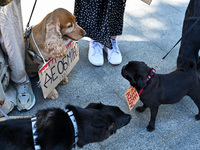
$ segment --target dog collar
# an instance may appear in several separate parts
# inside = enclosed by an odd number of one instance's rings
[[[69,111],[68,109],[64,111],[68,114],[68,115],[74,127],[74,132],[75,136],[74,134],[75,137],[73,145],[75,145],[78,141],[78,128],[76,120],[74,115],[72,111]],[[36,138],[38,137],[36,130],[37,130],[36,124],[37,120],[37,117],[32,117],[31,120],[32,126],[32,130],[33,138],[34,146],[35,150],[39,150],[41,149],[40,144],[39,146],[36,142]]]
[[[152,77],[156,71],[154,68],[151,68],[151,70],[146,80],[144,81],[147,82],[152,78]],[[145,87],[143,88],[139,91],[139,96],[140,96],[142,92]]]
[[[75,137],[73,145],[75,145],[78,141],[78,128],[76,120],[74,115],[73,112],[67,109],[65,111],[68,115],[71,120],[72,123],[74,127],[74,135]]]
[[[41,149],[40,144],[39,146],[36,142],[36,139],[38,136],[36,131],[37,129],[36,125],[37,119],[36,117],[32,117],[31,120],[32,126],[32,130],[33,138],[34,146],[35,150],[40,150]]]

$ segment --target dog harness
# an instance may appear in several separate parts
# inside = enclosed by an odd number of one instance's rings
[[[151,70],[146,80],[144,81],[147,82],[152,78],[152,77],[156,71],[154,68],[151,68]],[[143,88],[139,91],[139,96],[140,96],[142,92],[145,87]]]
[[[76,120],[74,115],[72,111],[69,111],[67,108],[65,111],[68,115],[73,125],[74,129],[74,137],[75,137],[73,145],[75,146],[75,145],[78,141],[78,128]],[[39,146],[36,142],[36,140],[38,136],[36,131],[37,129],[36,125],[37,119],[37,117],[32,117],[31,120],[32,126],[32,130],[33,138],[34,146],[35,150],[39,150],[41,149],[40,144]]]
[[[76,120],[74,115],[73,112],[67,109],[65,111],[68,115],[71,120],[72,123],[74,127],[74,137],[75,137],[73,145],[75,145],[78,141],[78,128]]]
[[[32,27],[27,27],[24,34],[24,38],[26,39],[27,43],[27,49],[28,53],[32,60],[34,59],[32,58],[35,58],[39,60],[39,61],[44,63],[44,62],[48,61],[44,59],[40,51],[40,50],[37,45],[34,38],[33,34],[32,29],[34,26],[30,26]],[[41,56],[40,56],[35,52],[31,49],[30,50],[30,45],[29,38],[31,34],[34,43],[38,51]]]

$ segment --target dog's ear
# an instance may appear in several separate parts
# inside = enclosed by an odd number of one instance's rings
[[[110,129],[110,126],[111,128],[114,122],[114,120],[111,115],[107,114],[103,114],[99,113],[99,114],[94,116],[92,121],[91,125],[98,128],[105,128]]]
[[[135,75],[131,76],[130,75],[130,80],[132,84],[136,84],[137,83],[135,79]]]
[[[44,45],[46,53],[48,53],[49,56],[54,58],[57,57],[58,57],[58,58],[66,55],[67,48],[66,48],[62,38],[62,35],[60,31],[60,24],[57,20],[57,22],[51,21],[50,22],[46,24],[46,36],[45,45]]]
[[[85,108],[92,108],[96,109],[101,110],[104,105],[104,103],[103,105],[100,101],[100,103],[91,103]]]

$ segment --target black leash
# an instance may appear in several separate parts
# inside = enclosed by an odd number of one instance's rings
[[[192,25],[191,27],[190,25],[190,27],[184,34],[176,43],[164,57],[162,58],[160,62],[159,61],[157,65],[155,65],[155,67],[159,67],[158,66],[168,55],[178,44],[192,29],[200,20],[200,17],[197,19],[196,20]]]
[[[35,0],[35,2],[30,16],[29,20],[27,24],[27,29],[29,26],[29,24],[32,17],[33,11],[34,11],[37,0]]]

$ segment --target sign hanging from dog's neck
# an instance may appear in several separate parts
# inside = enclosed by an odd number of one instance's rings
[[[38,72],[40,80],[40,84],[42,89],[44,98],[46,98],[51,91],[69,74],[74,66],[75,66],[79,59],[78,42],[77,42],[70,40],[67,42],[65,42],[67,50],[66,56],[59,58],[54,58],[50,59],[47,63],[46,62],[43,66]]]
[[[130,86],[128,90],[126,91],[125,96],[130,110],[133,108],[139,99],[140,98],[138,92],[137,91],[134,87]]]

